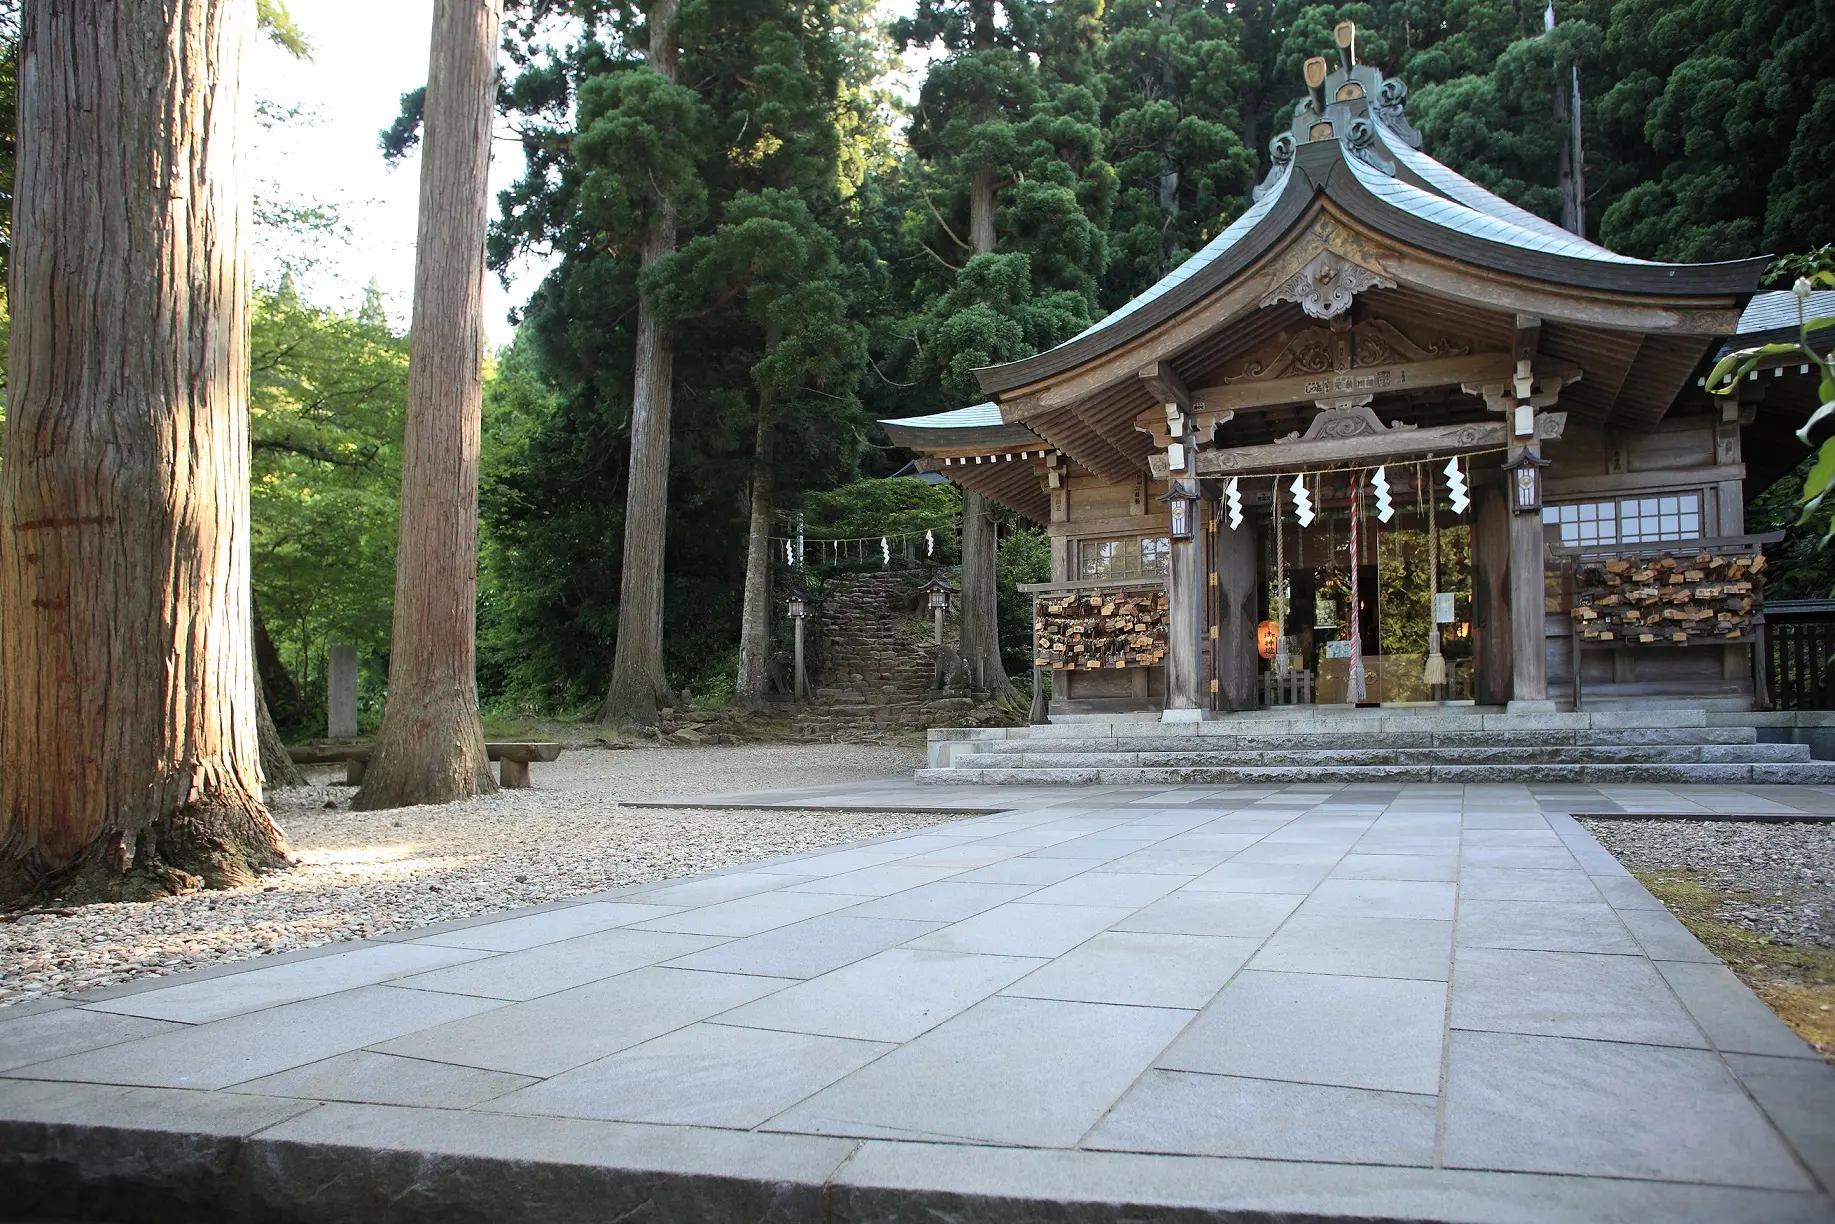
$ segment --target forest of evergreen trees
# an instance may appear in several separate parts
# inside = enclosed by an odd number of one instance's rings
[[[776,534],[798,509],[829,535],[951,522],[954,490],[859,485],[903,466],[873,422],[975,403],[973,368],[1026,356],[1066,339],[1172,270],[1243,210],[1301,90],[1300,62],[1329,48],[1335,21],[1356,20],[1360,56],[1408,82],[1408,112],[1434,156],[1499,194],[1559,221],[1558,163],[1568,120],[1554,99],[1577,65],[1583,104],[1587,236],[1630,255],[1690,262],[1809,250],[1835,240],[1834,0],[1560,0],[1548,30],[1545,0],[1401,0],[1333,6],[1289,0],[920,0],[913,14],[882,29],[865,0],[657,0],[647,8],[582,0],[527,0],[508,9],[499,103],[520,131],[526,173],[501,199],[489,250],[499,270],[527,253],[555,260],[487,384],[479,648],[485,702],[553,712],[594,708],[605,693],[618,634],[640,301],[674,351],[665,544],[663,663],[672,687],[730,693],[737,665],[753,487],[764,481]],[[263,675],[304,695],[275,702],[283,721],[307,722],[323,645],[355,640],[374,661],[365,683],[378,691],[384,672],[404,342],[377,319],[343,319],[271,293],[258,302],[255,365],[255,586],[271,644]],[[914,100],[901,101],[886,77],[897,49],[928,52]],[[1021,530],[1006,535],[1007,578],[1034,572],[1041,550]],[[661,10],[677,50],[672,80],[645,55]],[[397,155],[417,139],[419,98],[411,94],[383,149]],[[674,240],[659,254],[652,238],[666,213]]]

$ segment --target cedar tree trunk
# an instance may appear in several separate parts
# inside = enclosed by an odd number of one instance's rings
[[[646,296],[639,299],[635,352],[628,489],[626,500],[619,614],[612,675],[601,718],[647,726],[658,722],[658,708],[672,700],[663,667],[664,557],[671,435],[673,352],[661,318]],[[648,66],[673,84],[678,76],[674,28],[677,0],[653,0],[648,13],[649,41]],[[676,249],[676,217],[673,203],[665,199],[645,236],[640,251],[640,267],[647,268]]]
[[[478,494],[482,393],[484,255],[500,0],[435,0],[425,111],[415,278],[388,695],[375,751],[353,805],[365,809],[447,802],[494,789],[478,709],[475,668]]]
[[[1004,670],[1000,655],[996,595],[997,546],[991,507],[982,494],[963,488],[963,533],[960,631],[961,653],[972,688],[998,698],[1015,692]],[[977,171],[970,191],[970,232],[975,254],[993,253],[996,244],[995,213],[997,184],[992,170],[984,168]]]
[[[262,805],[250,628],[248,461],[249,196],[242,150],[253,107],[242,77],[256,22],[253,1],[37,0],[23,8],[18,70],[18,152],[11,270],[12,352],[0,494],[0,895],[116,900],[247,882],[256,871],[285,865],[285,840]]]
[[[275,786],[294,787],[305,785],[305,778],[298,766],[292,761],[273,719],[266,697],[265,684],[257,672],[256,679],[257,719],[259,754],[264,783]]]
[[[973,688],[997,699],[1012,695],[1015,691],[1005,673],[1000,654],[996,597],[997,544],[992,509],[985,497],[971,490],[963,489],[962,595],[960,624],[961,652]]]
[[[775,415],[770,391],[761,391],[750,502],[750,517],[736,696],[743,705],[761,708],[765,697],[765,679],[769,663],[772,596],[770,578],[770,533],[774,487]]]

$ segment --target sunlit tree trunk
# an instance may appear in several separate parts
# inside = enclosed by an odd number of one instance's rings
[[[484,253],[500,0],[435,0],[426,97],[396,579],[388,695],[376,746],[354,806],[369,809],[446,802],[494,789],[479,716],[475,671],[478,491],[482,395]]]
[[[638,308],[629,465],[618,624],[612,675],[602,713],[605,720],[651,725],[658,721],[658,707],[671,699],[663,668],[664,554],[670,462],[673,354],[662,320],[647,297],[641,297]],[[678,79],[674,28],[677,0],[652,0],[648,13],[648,66],[673,84]],[[640,263],[644,269],[675,250],[677,220],[673,204],[665,200],[641,244]]]
[[[262,806],[249,597],[248,411],[249,209],[243,143],[253,112],[242,74],[255,26],[254,1],[38,0],[23,7],[18,72],[18,143],[10,295],[13,314],[7,428],[0,458],[0,893],[111,900],[247,881],[255,870],[284,865],[284,840]]]

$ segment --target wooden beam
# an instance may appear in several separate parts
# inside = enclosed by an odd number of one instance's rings
[[[1393,429],[1346,438],[1331,438],[1199,451],[1194,466],[1198,476],[1236,476],[1313,470],[1372,461],[1400,461],[1405,458],[1499,448],[1507,444],[1507,427],[1501,422],[1491,421],[1407,429]],[[1547,413],[1536,416],[1537,438],[1559,439],[1565,427],[1565,413]],[[1151,458],[1155,478],[1165,478],[1165,458],[1157,455]]]
[[[1266,380],[1247,380],[1200,388],[1192,393],[1205,414],[1261,409],[1363,394],[1376,394],[1442,386],[1508,381],[1514,368],[1510,353],[1482,353],[1337,372],[1332,371]]]
[[[1154,361],[1137,370],[1137,375],[1148,392],[1161,405],[1174,404],[1186,412],[1191,412],[1193,403],[1192,394],[1182,379],[1167,361]]]

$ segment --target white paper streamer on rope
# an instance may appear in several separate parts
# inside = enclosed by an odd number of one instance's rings
[[[1469,505],[1467,486],[1459,465],[1458,457],[1451,458],[1443,471],[1448,483],[1450,508],[1457,515],[1463,515]]]
[[[934,535],[932,531],[927,529],[925,533],[926,557],[934,555]]]
[[[1372,478],[1371,485],[1373,491],[1377,520],[1382,523],[1390,522],[1394,512],[1391,500],[1391,489],[1386,477],[1385,467],[1379,466]]]
[[[794,567],[796,563],[795,549],[792,541],[786,539],[784,542],[785,546],[786,564]]]
[[[882,560],[885,565],[889,567],[890,557],[889,539],[883,536],[880,541],[882,553]]]
[[[1244,520],[1239,484],[1239,478],[1233,476],[1227,483],[1225,489],[1225,498],[1228,511],[1228,521],[1232,530],[1239,529]]]
[[[1294,512],[1296,520],[1301,527],[1308,527],[1315,518],[1310,495],[1306,487],[1303,475],[1296,475],[1290,487],[1290,491],[1294,499]]]

